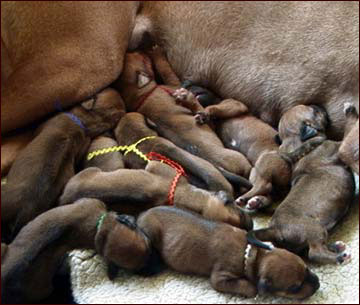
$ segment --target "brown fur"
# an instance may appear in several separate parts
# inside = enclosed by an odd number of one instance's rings
[[[101,201],[94,199],[81,199],[73,204],[55,208],[42,214],[26,225],[19,233],[14,241],[7,246],[7,250],[1,261],[1,280],[2,302],[20,302],[36,303],[49,296],[53,288],[52,280],[62,260],[67,252],[76,249],[92,249],[102,255],[109,264],[114,264],[119,267],[134,270],[138,270],[144,267],[150,255],[150,243],[141,230],[131,228],[119,222],[116,213],[108,212],[101,226],[97,230],[97,223],[102,214],[106,212],[105,206]]]
[[[234,293],[247,297],[254,297],[258,293],[270,293],[295,299],[300,299],[311,296],[319,287],[319,279],[306,266],[301,258],[283,249],[276,249],[269,251],[254,247],[257,252],[251,252],[246,272],[244,268],[244,256],[247,245],[246,232],[232,226],[203,219],[196,214],[173,207],[156,207],[145,212],[138,217],[137,224],[149,237],[154,247],[169,267],[179,272],[210,276],[210,283],[214,289],[221,292]],[[296,293],[292,293],[289,289],[293,285],[301,286]]]
[[[345,115],[347,119],[345,130],[344,138],[341,145],[339,149],[339,155],[340,159],[352,169],[352,171],[359,175],[359,125],[358,112],[353,104],[346,104],[344,108]]]
[[[97,95],[96,102],[90,100],[85,102],[80,106],[75,107],[70,111],[81,119],[86,131],[77,124],[64,113],[60,113],[47,121],[38,128],[35,137],[19,155],[12,166],[7,178],[7,183],[2,187],[1,198],[1,217],[2,225],[9,225],[14,234],[30,220],[43,212],[56,205],[56,201],[66,183],[74,174],[74,167],[86,151],[90,142],[90,138],[94,137],[107,130],[113,128],[124,113],[124,108],[121,98],[115,90],[107,89]],[[89,105],[94,107],[90,110],[88,109]]]
[[[108,172],[117,170],[125,167],[124,165],[123,156],[121,153],[116,151],[101,155],[98,156],[89,160],[87,159],[87,155],[91,152],[114,146],[118,146],[118,144],[113,138],[103,136],[99,136],[92,141],[86,154],[83,163],[83,168],[95,167],[99,168],[103,171]]]
[[[168,200],[168,195],[171,183],[175,175],[175,170],[166,164],[156,161],[150,161],[144,170],[138,169],[122,169],[112,172],[103,172],[97,168],[89,168],[79,173],[71,179],[67,184],[62,195],[59,200],[60,204],[67,204],[83,197],[97,198],[105,202],[111,209],[122,213],[136,215],[145,210],[154,206],[167,204]],[[174,205],[179,207],[188,209],[198,213],[206,218],[229,223],[235,226],[248,229],[252,227],[252,221],[250,217],[239,209],[232,201],[227,202],[226,194],[223,192],[212,193],[195,187],[189,184],[185,178],[181,177],[176,187],[174,199]]]
[[[155,123],[155,128],[159,135],[171,140],[174,144],[210,162],[216,166],[224,169],[232,173],[247,177],[251,169],[251,165],[243,155],[239,153],[225,148],[211,128],[205,125],[199,126],[194,122],[190,112],[186,109],[176,104],[174,97],[160,88],[155,88],[157,84],[154,79],[154,75],[149,58],[144,54],[138,52],[134,53],[127,53],[125,57],[124,70],[116,86],[119,90],[124,99],[128,110],[133,110],[140,106],[137,110],[138,111]],[[180,83],[170,66],[161,50],[158,48],[149,53],[157,71],[163,79],[165,86],[169,91],[179,87]],[[136,76],[140,71],[148,80],[145,86],[139,87],[140,76]],[[145,96],[151,92],[142,105],[139,105],[141,97]]]
[[[350,255],[344,251],[346,247],[341,241],[327,246],[328,231],[334,227],[346,213],[352,201],[355,186],[352,174],[348,171],[340,160],[338,154],[340,143],[328,140],[302,158],[294,165],[292,177],[292,187],[290,192],[276,210],[272,217],[268,228],[254,231],[250,234],[261,240],[271,241],[280,246],[296,252],[309,248],[308,258],[320,264],[349,262]],[[318,140],[315,138],[308,141]]]
[[[230,200],[233,195],[233,190],[231,185],[213,165],[205,160],[194,155],[178,147],[168,140],[157,135],[157,133],[148,126],[143,115],[139,113],[127,113],[120,121],[114,132],[119,145],[130,145],[147,136],[156,136],[156,138],[144,141],[136,147],[143,153],[146,154],[152,151],[159,153],[176,162],[182,166],[189,177],[191,183],[211,191],[224,191],[228,193]],[[134,153],[128,153],[124,158],[127,167],[137,169],[144,169],[147,163]]]

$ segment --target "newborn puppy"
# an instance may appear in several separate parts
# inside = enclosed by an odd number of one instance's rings
[[[109,153],[99,155],[95,158],[88,160],[87,155],[92,152],[107,148],[116,146],[119,144],[115,140],[109,137],[99,136],[92,141],[88,150],[85,158],[83,162],[83,168],[95,167],[99,168],[103,171],[108,172],[117,170],[126,167],[124,166],[123,155],[119,151],[107,152]]]
[[[341,145],[339,149],[339,155],[341,159],[346,164],[353,170],[353,172],[359,175],[359,120],[358,113],[354,105],[350,103],[345,103],[344,107],[344,111],[347,121],[345,128],[344,138]]]
[[[153,246],[159,253],[166,264],[178,272],[209,276],[212,287],[219,292],[235,293],[247,297],[255,297],[257,293],[261,294],[268,293],[294,299],[303,299],[314,294],[319,287],[319,278],[309,270],[300,257],[283,249],[275,249],[268,251],[248,244],[246,240],[246,232],[230,225],[206,220],[193,213],[172,207],[156,207],[145,212],[138,217],[137,224],[151,240]]]
[[[191,210],[200,214],[204,217],[210,219],[229,223],[235,226],[247,229],[252,228],[252,221],[250,217],[236,206],[233,201],[228,199],[226,193],[222,191],[214,193],[203,190],[189,184],[184,176],[180,176],[178,183],[174,183],[174,178],[177,172],[167,164],[156,161],[149,161],[145,170],[125,169],[121,169],[111,172],[104,172],[97,168],[89,168],[75,175],[67,184],[59,201],[61,205],[71,203],[78,199],[83,197],[96,198],[105,202],[109,207],[112,210],[127,214],[136,215],[145,210],[158,205],[168,204]]]
[[[268,228],[253,231],[249,233],[249,240],[256,245],[263,246],[257,239],[273,242],[278,245],[293,251],[298,252],[308,248],[308,256],[311,261],[322,264],[333,263],[344,263],[350,261],[350,255],[345,251],[345,244],[339,241],[329,245],[327,244],[328,232],[337,224],[347,211],[352,201],[355,187],[353,176],[340,160],[338,154],[340,143],[327,140],[304,156],[303,148],[309,143],[323,141],[320,136],[308,140],[298,149],[290,155],[283,153],[288,159],[293,161],[292,187],[288,195],[278,207],[272,217]]]
[[[152,67],[150,58],[140,52],[126,53],[123,72],[116,85],[123,97],[128,111],[138,111],[155,123],[155,128],[159,135],[171,140],[174,144],[210,162],[221,170],[225,170],[248,178],[251,167],[250,163],[242,154],[225,148],[219,139],[209,126],[200,126],[195,123],[189,110],[176,104],[174,97],[175,89],[180,87],[180,83],[177,77],[174,73],[162,52],[158,47],[149,53],[158,72],[166,85],[159,87],[155,81],[155,76]]]
[[[278,153],[279,145],[276,140],[277,135],[277,131],[264,122],[248,113],[247,107],[239,101],[226,100],[216,105],[211,105],[204,108],[199,99],[191,92],[182,91],[183,97],[177,101],[192,111],[198,124],[210,123],[216,131],[226,148],[231,148],[244,154],[253,166],[250,175],[250,181],[253,185],[251,189],[236,200],[237,203],[249,210],[253,210],[268,206],[272,203],[272,198],[270,194],[273,190],[273,186],[277,186],[277,191],[283,191],[288,189],[288,185],[291,177],[291,168],[286,161],[282,159]],[[201,100],[206,100],[207,104],[211,104],[211,97],[215,103],[217,100],[211,92],[205,89],[201,91],[196,87],[195,93],[200,93]],[[194,89],[191,85],[187,87],[191,90]]]
[[[53,117],[40,126],[36,131],[37,135],[18,156],[9,172],[6,184],[2,186],[1,199],[1,219],[2,225],[9,225],[13,237],[19,230],[23,226],[38,215],[54,206],[66,183],[74,174],[74,166],[81,158],[87,150],[90,139],[114,127],[124,113],[124,107],[121,97],[114,89],[106,89],[97,95],[96,99],[83,102],[80,106],[72,108],[70,112],[61,113]]]
[[[224,177],[211,163],[188,152],[180,148],[165,138],[158,136],[156,132],[149,127],[143,115],[139,113],[127,113],[120,121],[114,131],[117,141],[121,145],[131,145],[142,139],[150,136],[155,137],[141,142],[136,146],[142,153],[146,154],[152,151],[159,153],[178,163],[182,166],[189,177],[189,182],[199,187],[212,191],[226,191],[230,200],[233,195],[233,189],[230,183]],[[128,168],[141,169],[145,168],[147,162],[134,153],[129,151],[124,157],[125,164]],[[238,176],[241,186],[247,181],[242,177]]]
[[[60,265],[65,254],[69,251],[76,249],[92,249],[104,257],[109,266],[113,265],[131,270],[139,270],[145,267],[151,254],[150,242],[144,233],[136,227],[135,221],[128,217],[120,216],[113,212],[107,212],[105,206],[101,201],[94,199],[81,199],[73,204],[55,208],[42,214],[29,223],[21,230],[12,243],[8,245],[6,253],[2,253],[1,268],[1,287],[3,303],[16,302],[36,303],[50,295],[53,289],[52,280]]]

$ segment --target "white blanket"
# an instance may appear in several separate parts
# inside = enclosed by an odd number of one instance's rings
[[[252,299],[247,299],[234,295],[218,293],[211,288],[208,278],[196,276],[183,275],[172,271],[167,271],[152,277],[142,277],[121,272],[114,282],[108,280],[106,274],[104,263],[98,255],[92,257],[93,253],[89,251],[73,251],[70,256],[72,284],[74,297],[78,303],[139,303],[143,304],[184,303],[242,303],[255,304],[264,303],[268,304],[275,303],[308,303],[359,304],[359,205],[356,200],[349,213],[331,235],[330,241],[342,240],[346,243],[352,255],[352,261],[348,264],[343,266],[333,265],[322,266],[310,264],[311,269],[320,277],[320,289],[310,298],[301,302],[269,296]],[[255,216],[256,228],[265,227],[269,218],[268,216]]]

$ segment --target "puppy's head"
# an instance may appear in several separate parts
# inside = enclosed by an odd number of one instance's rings
[[[300,105],[295,107],[294,107],[284,113],[279,123],[279,138],[281,139],[280,152],[289,152],[293,151],[301,146],[303,142],[304,142],[311,138],[318,137],[327,138],[325,133],[328,123],[328,116],[324,109],[318,106],[312,106]]]
[[[79,117],[86,129],[90,137],[94,137],[99,135],[106,131],[113,129],[121,118],[126,114],[125,105],[122,98],[116,90],[108,88],[97,94],[92,98],[81,103],[80,106],[76,106],[70,111],[78,117]]]
[[[119,79],[114,84],[116,89],[118,89],[125,101],[125,103],[129,103],[140,95],[146,93],[147,88],[153,83],[155,77],[154,72],[152,66],[151,60],[146,54],[138,52],[131,53],[126,53],[125,57],[123,70],[121,75]]]
[[[314,294],[319,287],[320,286],[318,277],[308,269],[303,260],[298,256],[284,249],[276,248],[270,251],[267,251],[260,263],[258,271],[258,276],[259,278],[257,286],[259,295],[269,293],[279,296],[294,299],[303,299],[309,297]]]
[[[108,213],[103,221],[103,223],[97,233],[95,239],[96,250],[102,255],[103,255],[109,266],[109,277],[111,278],[115,277],[118,268],[122,268],[136,271],[144,267],[151,253],[150,242],[143,232],[138,228],[134,217],[127,215],[118,215],[115,213]]]

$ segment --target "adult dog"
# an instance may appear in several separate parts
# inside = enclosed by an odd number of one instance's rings
[[[2,92],[1,115],[2,134],[25,125],[54,111],[54,100],[60,100],[63,106],[69,106],[87,98],[108,85],[122,72],[123,59],[135,22],[136,13],[139,12],[131,47],[136,46],[148,32],[163,46],[177,75],[208,87],[224,98],[231,97],[244,102],[252,112],[268,123],[275,125],[283,112],[298,104],[322,104],[329,115],[331,123],[331,137],[338,140],[343,136],[345,121],[342,111],[344,102],[353,102],[358,110],[359,101],[359,3],[355,1],[349,2],[253,2],[143,2],[79,2],[1,2],[2,67],[7,67],[7,73]],[[84,75],[92,75],[91,79],[82,80]]]

